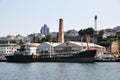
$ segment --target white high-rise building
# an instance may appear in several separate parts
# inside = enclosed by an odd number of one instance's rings
[[[49,33],[49,29],[45,23],[43,27],[42,25],[40,32],[41,30],[41,34],[48,35]]]

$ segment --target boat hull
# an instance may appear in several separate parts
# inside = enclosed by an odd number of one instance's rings
[[[45,57],[47,56],[42,57],[37,55],[20,55],[6,56],[7,61],[10,62],[81,62],[79,63],[86,62],[84,63],[90,62],[94,62],[94,58],[96,53],[96,50],[88,50],[90,51],[85,51],[78,54],[73,55],[68,57],[62,57],[64,56],[60,57],[53,57],[49,58],[51,57]]]

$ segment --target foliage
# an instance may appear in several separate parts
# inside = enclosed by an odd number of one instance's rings
[[[79,30],[79,36],[81,36],[81,40],[83,41],[83,40],[88,42],[88,36],[93,36],[94,34],[94,30],[91,26],[90,28],[84,29]]]
[[[9,42],[6,40],[0,40],[0,44],[7,44]]]
[[[8,40],[0,40],[0,44],[7,44],[8,42]],[[16,41],[14,40],[9,40],[10,43],[16,43]]]
[[[79,35],[84,36],[85,34],[88,35],[93,35],[94,34],[94,30],[91,26],[90,28],[84,29],[79,30]]]
[[[79,31],[79,35],[84,35],[85,34],[85,30],[82,29]]]
[[[105,47],[109,47],[111,43],[110,41],[101,41],[99,42],[98,43],[98,44]]]
[[[45,42],[50,42],[50,39],[48,38],[43,38],[39,41],[40,43]]]
[[[24,43],[21,39],[18,44],[20,45],[24,44]]]
[[[120,32],[117,32],[116,35],[117,38],[120,39]]]
[[[116,38],[112,36],[107,37],[109,38],[99,40],[98,43],[100,45],[106,47],[110,46],[113,41],[116,41]]]
[[[86,29],[86,34],[91,35],[95,34],[94,33],[94,29],[91,27]]]
[[[100,30],[99,33],[100,37],[101,36],[104,34],[104,30]]]
[[[16,41],[14,40],[10,40],[10,43],[16,43]]]

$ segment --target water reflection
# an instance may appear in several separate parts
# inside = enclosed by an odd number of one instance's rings
[[[0,80],[120,80],[120,74],[119,76],[120,72],[120,63],[89,63],[90,64],[86,63],[38,63],[40,62],[36,63],[9,63],[1,62],[0,65]]]

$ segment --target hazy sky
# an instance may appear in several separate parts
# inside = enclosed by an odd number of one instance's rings
[[[94,16],[97,15],[98,17],[98,22],[97,20],[98,26],[97,30],[108,28],[112,28],[116,26],[120,25],[120,0],[0,0],[0,36],[5,36],[9,34],[10,35],[15,35],[20,34],[25,36],[31,33],[39,33],[40,31],[41,26],[42,26],[45,24],[47,24],[50,29],[50,32],[54,32],[52,31],[58,32],[58,28],[59,26],[58,21],[59,23],[59,18],[63,18],[64,22],[64,30],[66,31],[72,29],[78,30],[83,29],[89,27],[93,27],[94,29]]]

